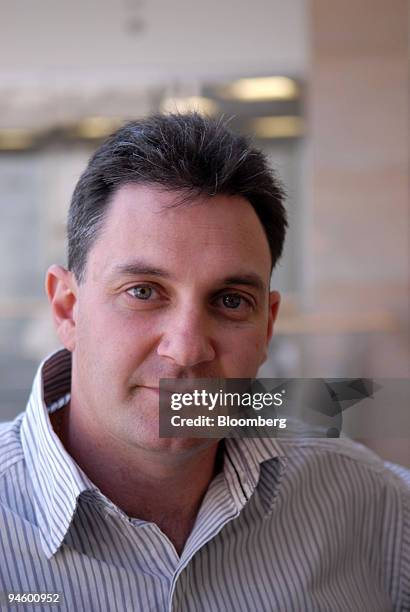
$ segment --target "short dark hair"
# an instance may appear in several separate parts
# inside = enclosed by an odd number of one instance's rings
[[[257,214],[265,231],[270,249],[273,268],[281,255],[287,226],[286,213],[283,206],[284,190],[262,152],[252,147],[248,138],[235,134],[228,129],[226,121],[207,118],[196,113],[155,115],[127,123],[107,139],[94,153],[74,190],[68,216],[68,268],[73,271],[78,282],[84,281],[87,256],[102,226],[112,196],[122,186],[130,183],[158,185],[167,190],[175,190],[184,193],[186,202],[196,195],[214,196],[218,194],[241,196],[247,199]]]

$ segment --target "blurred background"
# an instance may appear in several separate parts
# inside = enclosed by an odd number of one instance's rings
[[[124,121],[156,111],[195,109],[216,116],[232,117],[231,128],[251,135],[265,152],[287,188],[290,229],[284,257],[273,276],[272,285],[283,293],[283,303],[269,359],[260,372],[260,376],[404,378],[409,376],[408,143],[407,6],[406,0],[252,0],[210,0],[200,3],[184,0],[35,0],[0,1],[0,259],[0,420],[8,420],[24,408],[38,362],[58,345],[43,289],[45,271],[51,262],[65,263],[65,221],[72,190],[88,159],[101,140]],[[410,431],[404,431],[400,437],[364,441],[386,458],[410,465]],[[391,414],[397,408],[392,397]]]

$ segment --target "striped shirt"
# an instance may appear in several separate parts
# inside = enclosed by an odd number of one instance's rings
[[[0,610],[128,611],[231,612],[310,612],[379,612],[410,610],[410,522],[409,471],[384,462],[364,447],[343,439],[283,439],[226,439],[223,468],[210,484],[191,533],[180,556],[164,533],[153,523],[129,517],[104,496],[68,454],[50,424],[49,413],[63,405],[69,397],[71,371],[68,351],[57,352],[40,365],[26,411],[11,422],[0,425]],[[24,593],[28,600],[38,594],[58,594],[59,604],[9,604],[6,595]]]

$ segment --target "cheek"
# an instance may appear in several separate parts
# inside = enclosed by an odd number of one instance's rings
[[[122,380],[126,380],[130,373],[144,361],[151,351],[155,337],[155,331],[156,327],[148,317],[140,317],[135,314],[119,313],[112,309],[100,309],[97,316],[88,320],[88,325],[84,324],[82,328],[82,337],[89,349],[89,353],[93,355],[94,363],[99,365],[100,377],[104,376],[111,372]]]
[[[227,376],[236,377],[244,377],[255,376],[258,369],[264,356],[266,345],[266,335],[259,330],[251,329],[246,329],[238,327],[234,332],[225,335],[221,334],[219,338],[219,344],[221,351],[222,358],[226,366],[225,370],[232,372]]]

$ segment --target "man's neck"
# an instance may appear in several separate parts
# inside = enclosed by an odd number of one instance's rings
[[[222,460],[217,441],[210,446],[198,447],[176,455],[165,452],[149,451],[135,446],[129,447],[112,437],[106,437],[102,431],[89,431],[68,404],[58,416],[58,412],[51,416],[53,426],[67,451],[100,491],[130,517],[155,523],[166,534],[180,554],[191,531],[203,498],[211,481],[222,466]]]

